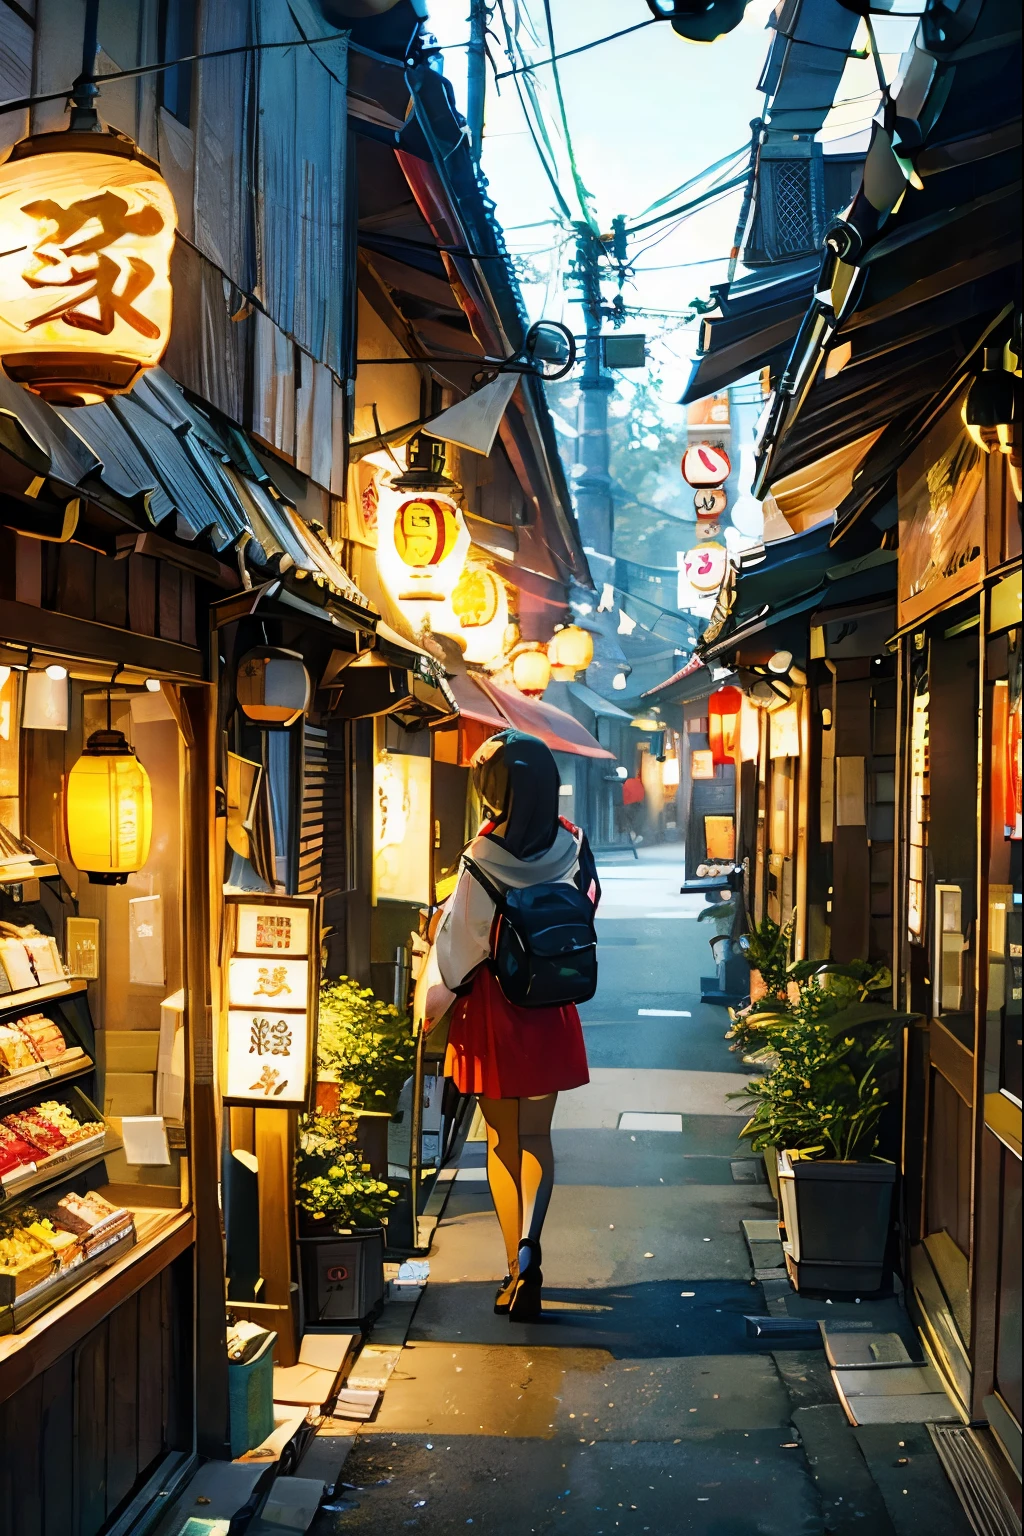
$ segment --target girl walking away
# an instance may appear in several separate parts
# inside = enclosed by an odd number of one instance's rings
[[[508,1273],[495,1299],[495,1311],[515,1321],[533,1321],[541,1315],[541,1234],[555,1178],[550,1131],[557,1095],[589,1082],[585,1047],[576,1002],[592,997],[596,984],[596,948],[593,919],[601,891],[586,834],[559,816],[559,772],[549,748],[539,739],[510,729],[486,741],[473,758],[473,778],[488,818],[464,853],[456,888],[440,914],[426,971],[425,1028],[438,1019],[457,995],[451,1018],[445,1070],[462,1093],[477,1095],[487,1130],[488,1182],[508,1258]]]

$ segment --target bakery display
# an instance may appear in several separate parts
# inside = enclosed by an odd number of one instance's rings
[[[83,1151],[103,1146],[107,1126],[101,1119],[87,1117],[88,1101],[79,1097],[71,1102],[61,1099],[45,1100],[39,1104],[27,1106],[0,1118],[0,1179],[8,1180],[20,1173],[32,1172],[45,1175],[47,1160],[68,1152]],[[61,1157],[61,1165],[68,1161],[68,1157]]]
[[[83,1194],[69,1193],[51,1203],[22,1207],[0,1220],[0,1307],[13,1305],[38,1287],[72,1277],[80,1268],[85,1279],[87,1262],[112,1246],[118,1238],[136,1237],[132,1211],[112,1204],[93,1190]]]

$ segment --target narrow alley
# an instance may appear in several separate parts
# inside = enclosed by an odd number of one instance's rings
[[[816,1323],[818,1317],[900,1334],[916,1354],[907,1317],[896,1301],[827,1303],[798,1298],[784,1279],[755,1279],[743,1221],[774,1223],[775,1209],[762,1166],[736,1139],[745,1117],[728,1096],[750,1076],[723,1039],[726,1012],[700,1003],[698,978],[709,954],[699,895],[680,895],[682,869],[670,844],[601,868],[600,987],[583,1012],[592,1083],[559,1099],[554,1125],[556,1184],[544,1238],[544,1317],[538,1325],[515,1326],[491,1311],[505,1261],[485,1179],[483,1140],[469,1135],[430,1256],[430,1276],[375,1421],[364,1426],[344,1466],[345,1512],[319,1515],[312,1536],[416,1530],[427,1536],[466,1530],[599,1536],[616,1531],[728,1536],[969,1535],[921,1424],[850,1429],[831,1380]],[[758,1339],[748,1318],[770,1314],[786,1330],[778,1340]]]

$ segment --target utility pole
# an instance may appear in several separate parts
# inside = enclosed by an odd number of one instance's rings
[[[576,482],[577,514],[584,546],[602,554],[612,555],[614,510],[609,470],[608,396],[614,387],[614,381],[604,370],[602,352],[602,322],[605,311],[602,301],[599,265],[603,247],[588,224],[578,223],[577,228],[576,256],[569,279],[580,287],[586,333],[579,435],[577,442],[577,462],[585,472]]]
[[[486,32],[488,17],[488,0],[470,0],[470,35],[467,56],[467,118],[472,158],[475,166],[479,167],[482,150],[484,119],[486,67]]]

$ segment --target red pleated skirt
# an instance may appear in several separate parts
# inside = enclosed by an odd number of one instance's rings
[[[463,1094],[480,1094],[492,1098],[536,1097],[580,1087],[590,1080],[579,1012],[574,1005],[535,1009],[519,1008],[507,1002],[490,968],[485,964],[476,972],[470,992],[455,1004],[450,1025],[445,1070]]]

